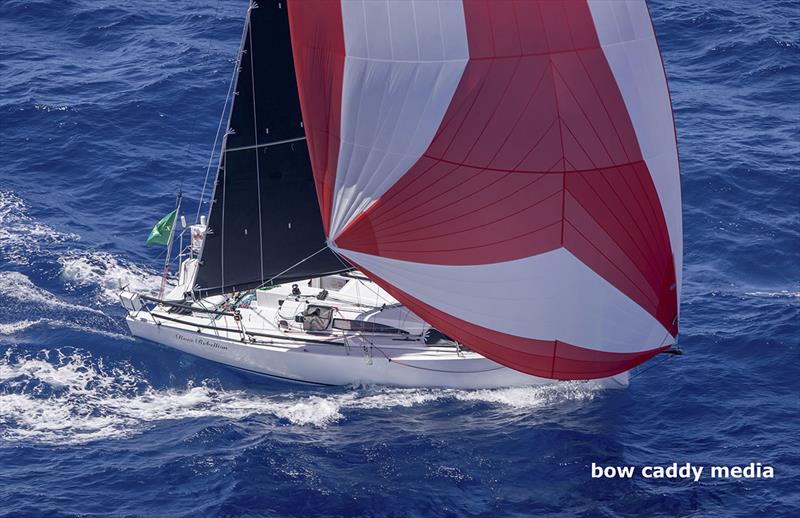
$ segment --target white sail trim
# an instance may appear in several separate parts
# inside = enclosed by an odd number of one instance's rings
[[[681,191],[678,158],[670,99],[662,62],[649,14],[644,0],[589,0],[590,9],[603,51],[613,73],[632,121],[643,156],[650,172],[664,213],[675,263],[675,269],[679,301],[682,273],[682,257],[683,253]]]
[[[449,106],[469,58],[467,37],[463,6],[460,0],[417,0],[409,2],[382,0],[341,0],[346,53],[341,108],[341,135],[329,236],[334,239],[350,222],[383,194],[417,162],[429,146]]]
[[[565,249],[561,248],[547,253],[512,261],[491,264],[462,266],[424,264],[384,258],[346,250],[336,251],[396,287],[435,308],[465,321],[493,330],[531,339],[556,340],[598,351],[621,353],[641,352],[675,342],[672,336],[651,314],[581,262]]]

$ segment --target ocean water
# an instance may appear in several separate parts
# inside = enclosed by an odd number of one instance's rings
[[[685,278],[680,344],[687,354],[640,367],[628,390],[601,392],[570,384],[555,388],[464,391],[378,388],[318,389],[267,381],[131,338],[114,294],[121,283],[145,289],[158,285],[159,250],[143,246],[151,225],[172,207],[174,193],[181,185],[190,205],[198,200],[241,29],[247,0],[63,0],[1,0],[0,5],[0,515],[388,515],[721,516],[800,516],[800,9],[799,3],[775,0],[661,0],[650,5],[669,76],[679,136],[685,207]],[[755,461],[775,468],[773,479],[592,480],[592,462],[605,465],[744,465]]]

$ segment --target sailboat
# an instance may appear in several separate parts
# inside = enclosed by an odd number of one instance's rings
[[[124,290],[119,294],[133,335],[239,369],[293,381],[327,385],[366,384],[484,388],[582,381],[609,387],[627,386],[630,370],[661,353],[676,351],[682,264],[681,191],[676,137],[667,80],[645,1],[325,0],[260,0],[249,5],[230,96],[232,100],[208,213],[167,240],[180,242],[177,282],[156,296]]]

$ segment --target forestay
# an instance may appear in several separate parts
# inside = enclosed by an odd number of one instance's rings
[[[634,1],[338,0],[322,2],[291,0],[288,5],[293,50],[303,116],[322,218],[330,246],[432,325],[491,359],[532,375],[562,379],[600,378],[628,370],[671,345],[677,337],[682,248],[681,203],[677,150],[668,88],[652,24],[644,1]]]

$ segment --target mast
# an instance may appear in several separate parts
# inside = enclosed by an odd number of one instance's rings
[[[163,300],[164,289],[168,274],[169,265],[171,258],[171,253],[175,229],[178,224],[180,216],[180,210],[182,195],[180,190],[176,196],[175,218],[169,232],[166,255],[162,275],[158,298]]]

